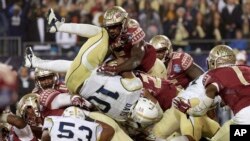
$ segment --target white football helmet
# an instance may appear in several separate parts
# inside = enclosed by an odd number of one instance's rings
[[[160,113],[156,104],[151,101],[151,100],[141,97],[135,105],[135,106],[132,107],[131,112],[130,118],[132,118],[134,122],[140,123],[142,125],[146,126],[151,124],[159,119]]]
[[[84,111],[79,108],[74,106],[69,106],[71,107],[66,108],[64,111],[62,116],[65,117],[72,117],[82,119],[84,120],[86,116],[85,115]]]

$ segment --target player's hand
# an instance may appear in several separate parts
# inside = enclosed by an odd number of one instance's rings
[[[97,69],[97,72],[106,73],[104,74],[112,75],[113,76],[118,74],[117,67],[115,66],[110,66],[105,64],[101,66]]]
[[[186,100],[182,98],[178,97],[177,97],[173,99],[173,106],[179,110],[184,113],[187,113],[188,109],[192,107],[191,106],[189,100]]]
[[[48,24],[47,22],[48,26],[48,30],[47,28],[48,32],[53,33],[57,32],[59,28],[64,22],[64,18],[62,18],[62,21],[59,21],[56,17],[54,12],[53,9],[50,9],[48,12],[47,18]]]
[[[92,104],[80,96],[78,95],[74,95],[71,99],[71,103],[74,107],[75,106],[83,108],[88,108],[86,109],[92,108]]]

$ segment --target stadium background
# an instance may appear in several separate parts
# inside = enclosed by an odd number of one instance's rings
[[[209,51],[214,45],[223,43],[235,48],[236,52],[240,52],[239,59],[249,62],[249,49],[250,42],[249,38],[250,34],[250,0],[0,0],[0,61],[8,63],[18,70],[20,79],[24,77],[34,78],[32,70],[26,70],[21,67],[23,60],[23,55],[24,49],[28,46],[32,46],[37,55],[42,58],[51,59],[72,59],[86,39],[78,36],[65,33],[50,34],[46,32],[46,14],[49,8],[53,8],[59,18],[64,16],[65,22],[80,23],[86,23],[101,26],[101,16],[106,9],[115,5],[121,5],[129,14],[129,16],[139,21],[140,25],[146,33],[145,41],[149,41],[152,36],[159,34],[163,34],[167,36],[172,40],[174,50],[183,51],[191,54],[194,58],[195,62],[206,70],[206,58]],[[23,85],[27,90],[32,88],[28,88]]]

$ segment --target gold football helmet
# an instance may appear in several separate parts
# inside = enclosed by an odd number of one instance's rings
[[[125,24],[126,20],[128,16],[128,14],[122,7],[118,6],[115,6],[107,10],[104,14],[103,20],[103,24],[105,27],[110,26],[112,26],[120,24]]]
[[[35,82],[38,87],[42,89],[50,88],[54,88],[57,83],[58,83],[59,79],[59,75],[60,74],[56,73],[46,70],[44,70],[36,68],[35,71]]]
[[[172,44],[169,38],[163,35],[157,35],[155,36],[151,39],[149,43],[153,45],[157,52],[157,56],[159,59],[164,61],[164,59],[168,59],[167,60],[171,58],[171,55],[173,51]]]
[[[24,119],[28,124],[33,126],[37,126],[41,124],[39,119],[41,118],[40,114],[39,101],[39,95],[34,93],[30,93],[23,96],[17,104],[17,109],[16,114]]]
[[[209,70],[217,68],[223,66],[232,65],[236,63],[236,56],[234,52],[231,47],[230,47],[226,45],[218,45],[216,46],[211,50],[207,59],[208,66]]]

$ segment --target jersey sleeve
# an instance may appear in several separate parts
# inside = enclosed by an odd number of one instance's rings
[[[188,69],[193,63],[193,59],[189,54],[185,53],[184,52],[181,56],[181,66],[184,71]]]
[[[44,90],[40,95],[40,104],[45,107],[51,109],[51,106],[52,102],[56,96],[60,94],[60,92],[54,89],[46,89],[48,90]]]
[[[205,88],[209,85],[212,84],[215,86],[216,86],[218,92],[224,87],[222,86],[220,80],[218,79],[217,78],[214,74],[213,72],[209,72],[204,76],[203,80],[203,84]]]

